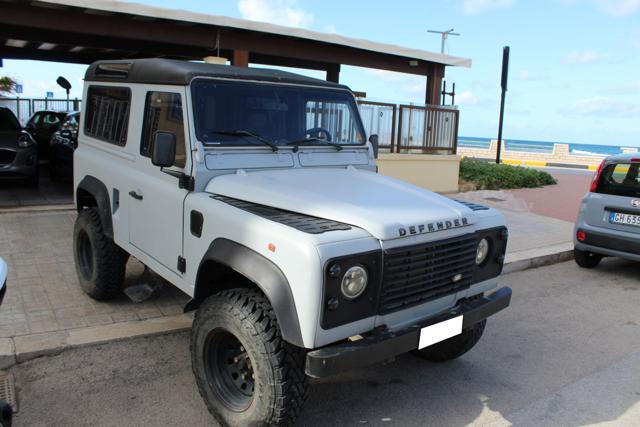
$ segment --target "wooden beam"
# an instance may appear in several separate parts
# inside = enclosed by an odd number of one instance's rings
[[[444,65],[440,64],[430,64],[430,69],[427,75],[427,79],[425,101],[426,105],[441,105],[441,95],[442,81],[444,77],[445,73]]]
[[[249,63],[249,52],[246,50],[233,50],[233,55],[231,61],[231,65],[241,67],[248,67]]]
[[[333,65],[327,68],[326,73],[326,80],[331,82],[338,83],[339,83],[340,67],[339,63],[338,65]]]

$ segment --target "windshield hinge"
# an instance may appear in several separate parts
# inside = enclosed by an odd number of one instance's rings
[[[179,180],[178,184],[180,189],[185,189],[189,191],[194,191],[195,187],[195,181],[194,177],[189,175],[183,174],[179,175]]]

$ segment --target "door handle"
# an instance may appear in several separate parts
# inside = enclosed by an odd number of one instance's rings
[[[132,191],[129,192],[129,195],[137,200],[143,200],[143,196],[142,195],[137,193],[137,192],[132,190]]]

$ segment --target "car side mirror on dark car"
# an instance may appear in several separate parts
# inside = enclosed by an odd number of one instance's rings
[[[170,132],[164,132],[160,131],[155,133],[153,142],[151,159],[153,165],[161,167],[170,167],[175,163],[176,151],[176,147],[177,143],[175,134]]]
[[[370,135],[369,140],[369,141],[372,145],[374,154],[374,158],[378,158],[379,145],[378,136],[377,134]]]

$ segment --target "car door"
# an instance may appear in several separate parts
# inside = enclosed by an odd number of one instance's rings
[[[183,119],[186,115],[182,101],[183,93],[167,91],[150,91],[146,93],[142,133],[139,155],[136,159],[136,168],[138,175],[131,181],[128,189],[129,205],[129,237],[130,243],[162,265],[173,272],[180,273],[178,258],[183,254],[183,204],[188,192],[178,187],[178,179],[153,165],[150,158],[155,132],[172,132],[177,138],[176,159],[171,171],[180,173],[187,172],[190,167],[190,152],[187,148],[187,132]]]

